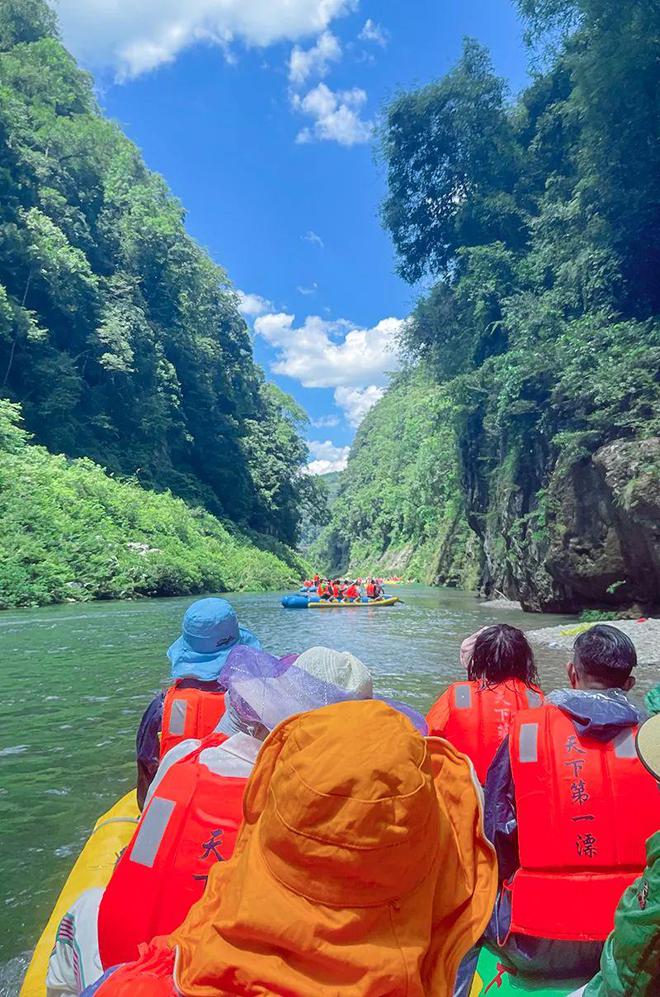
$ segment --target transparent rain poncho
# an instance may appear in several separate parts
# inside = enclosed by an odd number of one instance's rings
[[[253,733],[261,726],[271,731],[282,721],[295,714],[317,709],[329,705],[361,698],[372,698],[350,692],[331,682],[326,682],[296,665],[298,656],[292,655],[280,659],[246,646],[237,646],[232,651],[222,672],[222,680],[227,689],[227,710],[219,726],[219,730],[226,733],[241,731]],[[405,714],[422,734],[428,731],[424,718],[414,710],[404,704],[389,700],[383,700],[394,708]]]

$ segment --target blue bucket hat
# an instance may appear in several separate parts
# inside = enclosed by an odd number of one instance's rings
[[[173,679],[192,677],[202,681],[217,680],[233,647],[241,644],[261,650],[261,644],[254,634],[246,628],[240,627],[234,609],[226,600],[218,598],[207,598],[196,601],[188,608],[183,619],[181,636],[168,648],[167,655],[171,664],[171,675]]]

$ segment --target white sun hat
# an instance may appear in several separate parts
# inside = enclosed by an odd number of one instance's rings
[[[353,699],[369,699],[373,697],[373,683],[371,674],[367,668],[357,657],[346,651],[339,651],[322,646],[314,646],[301,654],[295,662],[297,668],[322,681],[334,685],[349,695]]]
[[[272,731],[280,722],[295,714],[350,700],[369,699],[373,697],[373,685],[370,672],[360,660],[350,653],[337,651],[324,647],[315,647],[306,651],[291,663],[284,659],[280,661],[250,648],[235,648],[222,678],[227,684],[227,710],[218,727],[220,732],[231,733],[238,729],[249,730],[255,723]]]

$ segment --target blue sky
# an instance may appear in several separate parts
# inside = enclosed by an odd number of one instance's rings
[[[496,70],[510,81],[512,94],[525,85],[527,60],[512,0],[187,0],[58,0],[64,42],[95,75],[102,107],[142,149],[148,165],[162,174],[186,208],[189,231],[227,271],[235,286],[244,293],[244,314],[254,332],[255,355],[269,376],[299,401],[313,419],[308,435],[317,471],[341,465],[361,416],[379,396],[397,360],[393,347],[400,322],[409,313],[419,292],[395,276],[392,246],[377,217],[384,190],[383,167],[376,160],[371,128],[387,101],[400,90],[427,83],[446,72],[459,58],[464,35],[475,36],[490,48]]]

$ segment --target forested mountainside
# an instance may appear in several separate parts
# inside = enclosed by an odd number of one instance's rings
[[[166,490],[246,527],[294,544],[313,481],[302,473],[308,451],[299,431],[306,417],[290,398],[268,383],[253,361],[249,335],[227,276],[185,232],[183,209],[160,177],[147,169],[137,148],[97,108],[90,76],[80,70],[58,39],[54,12],[44,0],[5,0],[0,7],[0,395],[21,407],[27,430],[51,452],[89,458],[115,474],[134,475],[147,489]]]
[[[297,582],[309,569],[300,557],[275,539],[256,539],[222,522],[201,508],[193,508],[170,494],[147,490],[133,482],[116,480],[87,458],[71,460],[30,443],[19,422],[18,408],[0,398],[0,608],[158,595],[163,596],[208,592],[286,588]]]
[[[422,366],[398,377],[382,400],[371,410],[359,428],[332,512],[331,526],[322,533],[319,554],[322,562],[338,571],[350,565],[356,575],[376,574],[386,576],[402,573],[430,582],[443,581],[473,588],[478,582],[477,544],[468,527],[459,487],[459,465],[451,419],[451,402],[445,389]]]
[[[308,504],[301,523],[298,547],[300,551],[307,552],[315,545],[324,527],[330,521],[332,508],[338,496],[341,481],[342,473],[334,471],[315,476],[313,491],[316,498],[316,506],[312,509]]]
[[[396,98],[388,108],[380,138],[389,181],[382,219],[394,242],[400,272],[411,284],[424,280],[430,289],[421,297],[403,336],[409,370],[397,379],[360,428],[344,474],[341,493],[319,548],[332,570],[385,566],[441,581],[464,582],[476,565],[477,585],[484,593],[502,592],[532,609],[558,610],[659,603],[660,586],[660,6],[631,0],[519,0],[538,68],[529,87],[512,103],[482,46],[468,39],[460,63],[439,81]]]

